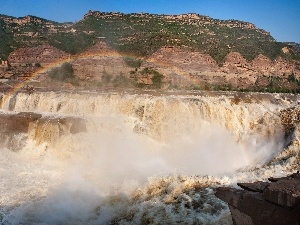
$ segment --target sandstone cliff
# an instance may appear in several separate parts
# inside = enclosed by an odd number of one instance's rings
[[[47,45],[42,45],[35,47],[17,49],[10,54],[8,62],[12,67],[4,63],[1,64],[0,73],[0,77],[5,78],[15,78],[29,77],[38,69],[35,65],[47,66],[52,63],[61,62],[67,60],[72,63],[75,77],[83,81],[92,80],[96,80],[101,81],[105,78],[110,80],[115,77],[121,75],[146,85],[152,85],[153,72],[148,74],[146,68],[160,73],[164,76],[163,83],[163,87],[175,86],[187,88],[198,84],[202,88],[212,85],[219,87],[226,87],[239,89],[253,88],[257,86],[268,87],[274,83],[272,77],[277,78],[277,84],[282,88],[296,90],[298,83],[293,81],[292,85],[288,83],[288,79],[293,75],[292,79],[300,79],[300,70],[296,65],[295,61],[289,61],[279,56],[273,61],[261,54],[249,62],[239,52],[232,52],[228,53],[222,66],[218,66],[217,62],[208,54],[201,52],[195,51],[187,47],[175,47],[169,46],[160,48],[160,49],[147,58],[136,58],[133,60],[142,60],[141,66],[133,68],[128,66],[121,54],[106,43],[104,39],[100,39],[92,46],[80,54],[72,56],[54,47]]]
[[[83,80],[88,80],[92,79],[101,80],[101,77],[108,74],[114,76],[122,74],[127,74],[130,69],[125,62],[121,54],[120,54],[106,43],[102,40],[98,41],[98,42],[76,57],[72,64],[75,72],[75,76]]]
[[[264,77],[273,77],[286,78],[293,73],[298,79],[300,76],[300,72],[292,61],[288,61],[280,57],[277,58],[273,61],[261,54],[249,62],[238,52],[230,52],[225,58],[223,65],[219,67],[214,59],[210,55],[199,52],[193,51],[187,48],[169,47],[163,47],[153,54],[146,60],[142,64],[142,68],[151,68],[156,70],[167,76],[168,80],[173,84],[181,86],[186,86],[191,85],[194,83],[199,84],[230,85],[236,88],[247,88],[258,84],[258,83],[265,86],[269,84],[269,78],[264,82]]]
[[[221,68],[222,71],[227,73],[244,74],[258,75],[275,76],[286,76],[295,73],[300,76],[300,71],[295,68],[295,64],[292,62],[282,58],[283,57],[278,57],[273,61],[272,61],[264,55],[260,54],[251,61],[253,62],[247,62],[245,58],[241,54],[237,52],[230,52],[226,57],[223,65]]]
[[[168,47],[163,47],[156,52],[152,55],[146,60],[141,64],[142,68],[151,68],[156,70],[168,77],[168,81],[175,85],[184,86],[192,85],[195,82],[197,82],[197,77],[193,76],[195,75],[204,73],[208,74],[218,72],[218,66],[215,60],[209,55],[198,52],[192,51],[188,48]]]
[[[20,48],[10,53],[8,59],[10,65],[15,66],[24,66],[29,65],[27,64],[33,65],[38,62],[41,66],[46,66],[49,64],[61,61],[66,60],[68,59],[70,55],[65,52],[54,47],[49,45],[40,45],[40,46],[25,48]]]
[[[166,67],[171,68],[176,68],[183,71],[192,73],[197,72],[214,72],[218,71],[218,66],[215,60],[209,55],[187,49],[175,47],[163,47],[156,52],[148,58],[146,62],[142,65],[143,67],[150,66],[155,68]]]

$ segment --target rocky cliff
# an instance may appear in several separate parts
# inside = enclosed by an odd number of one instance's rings
[[[15,50],[10,53],[7,60],[2,62],[0,66],[0,78],[4,79],[17,80],[30,79],[32,76],[34,74],[42,68],[54,64],[58,64],[61,62],[65,61],[70,58],[70,54],[67,53],[52,46],[48,45],[39,45],[34,47],[20,48]]]
[[[25,77],[29,77],[42,66],[67,61],[72,63],[76,77],[83,81],[92,80],[96,80],[101,81],[103,76],[115,77],[121,75],[135,79],[144,84],[152,84],[152,74],[143,73],[143,70],[148,69],[157,71],[164,76],[165,87],[173,86],[184,87],[189,87],[195,85],[202,87],[209,85],[216,85],[220,86],[229,85],[234,88],[252,88],[256,86],[267,87],[272,82],[273,77],[281,80],[277,84],[287,88],[297,88],[297,81],[300,77],[300,71],[295,62],[289,61],[281,57],[272,60],[261,54],[249,62],[239,52],[232,52],[228,53],[223,64],[220,66],[209,54],[192,50],[191,48],[181,47],[166,46],[160,49],[147,58],[131,57],[131,60],[143,62],[135,67],[130,66],[125,60],[127,56],[123,55],[107,44],[104,38],[99,40],[92,46],[80,54],[76,55],[70,55],[50,45],[42,45],[34,47],[18,49],[10,53],[7,64],[4,60],[1,66],[0,71],[2,78],[11,78],[15,79]],[[291,74],[294,77],[293,86],[289,85]]]
[[[39,66],[44,67],[52,63],[69,60],[73,65],[75,77],[82,81],[95,80],[101,81],[104,75],[108,80],[119,75],[132,79],[133,85],[144,84],[153,84],[153,74],[157,72],[164,76],[162,87],[204,88],[210,90],[229,89],[280,92],[292,91],[296,92],[300,91],[300,54],[295,43],[277,43],[268,32],[258,28],[254,24],[235,20],[219,20],[193,13],[180,15],[158,15],[143,13],[126,14],[120,13],[109,13],[94,11],[89,11],[81,20],[75,23],[59,23],[32,16],[18,18],[0,15],[0,35],[4,38],[0,39],[0,56],[3,61],[0,67],[0,78],[17,79],[27,77],[36,72]],[[153,71],[150,74],[144,71]]]
[[[228,84],[236,88],[248,88],[257,85],[267,86],[269,83],[269,79],[266,79],[266,83],[262,83],[263,78],[268,77],[278,77],[281,79],[287,79],[289,75],[293,74],[298,80],[300,77],[300,71],[296,66],[296,64],[281,57],[272,60],[261,54],[256,57],[250,62],[245,59],[239,52],[231,52],[226,55],[224,62],[220,67],[217,63],[210,55],[201,52],[193,51],[189,48],[167,47],[163,47],[153,54],[142,63],[142,67],[155,69],[168,77],[169,82],[176,85],[183,86],[192,85],[193,83],[200,84],[210,84],[221,85]]]
[[[11,66],[28,66],[29,64],[34,66],[37,62],[40,66],[46,66],[49,64],[57,62],[68,59],[69,55],[71,55],[65,52],[54,47],[49,45],[41,45],[37,46],[28,48],[21,48],[17,49],[9,54],[8,61],[9,62]]]
[[[99,40],[98,42],[76,57],[76,58],[72,63],[75,71],[75,75],[82,80],[101,80],[101,77],[108,74],[113,76],[117,76],[121,74],[125,74],[128,75],[130,69],[123,59],[123,56],[114,49],[108,45],[105,41]]]
[[[188,49],[181,48],[175,47],[169,46],[171,47],[164,47],[160,49],[149,57],[142,66],[145,67],[162,68],[160,67],[176,68],[180,70],[193,73],[198,72],[214,72],[218,71],[218,66],[216,62],[210,55]]]
[[[199,52],[193,51],[187,49],[169,46],[170,47],[163,47],[153,54],[142,63],[141,68],[150,68],[158,71],[167,77],[168,82],[174,85],[183,86],[188,86],[193,85],[194,82],[197,82],[197,78],[195,75],[203,73],[208,74],[215,73],[219,70],[218,66],[216,62],[210,55]]]

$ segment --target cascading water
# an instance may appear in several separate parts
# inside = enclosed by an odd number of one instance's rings
[[[227,205],[213,196],[213,188],[220,185],[233,185],[238,181],[250,181],[291,172],[296,168],[292,165],[296,158],[283,161],[279,159],[271,164],[263,166],[285,147],[285,137],[279,114],[280,110],[296,105],[298,100],[278,95],[250,95],[246,96],[220,95],[215,96],[102,93],[66,93],[43,92],[34,94],[18,93],[2,103],[2,116],[13,118],[27,117],[26,124],[19,119],[26,129],[18,130],[18,122],[3,125],[0,157],[0,221],[4,224],[232,224]],[[295,138],[285,154],[298,152],[298,136],[296,127]],[[19,140],[20,144],[15,145],[15,140]]]

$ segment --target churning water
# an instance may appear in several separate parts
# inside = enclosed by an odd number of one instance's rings
[[[15,115],[20,112],[33,112],[41,116],[37,119],[30,122],[24,133],[15,128],[3,128],[8,124],[2,124],[0,159],[0,223],[5,224],[170,224],[232,224],[229,210],[226,204],[214,197],[214,188],[221,185],[234,185],[239,181],[263,180],[270,176],[280,176],[294,171],[295,155],[288,154],[299,150],[298,131],[297,126],[291,144],[286,148],[286,139],[279,116],[280,110],[296,105],[298,100],[278,95],[218,95],[214,96],[129,94],[113,93],[64,93],[43,92],[34,94],[19,93],[10,97],[2,105],[2,115]],[[286,161],[279,160],[265,166],[274,156],[288,147]],[[74,124],[77,128],[74,133]]]

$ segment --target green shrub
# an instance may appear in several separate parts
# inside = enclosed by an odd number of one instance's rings
[[[143,83],[136,83],[136,87],[140,88],[144,88],[146,85]]]
[[[142,75],[145,74],[152,75],[152,78],[151,79],[153,84],[152,85],[153,88],[161,88],[163,83],[163,80],[164,76],[162,74],[155,70],[147,68],[145,68],[140,72]]]
[[[74,71],[72,65],[73,64],[67,63],[63,63],[61,67],[57,67],[52,69],[49,73],[50,77],[55,80],[62,81],[66,81],[68,79],[73,79],[74,77]]]
[[[153,87],[157,88],[161,88],[162,85],[163,75],[159,73],[155,73],[151,79],[153,83]]]
[[[288,76],[288,81],[291,82],[296,82],[297,80],[294,74],[293,73]]]
[[[191,87],[191,90],[196,90],[194,91],[198,90],[201,90],[200,86],[195,84],[194,83]]]
[[[129,67],[135,68],[139,68],[141,66],[142,60],[135,58],[126,56],[122,58],[124,59],[124,60]]]
[[[130,87],[134,86],[133,83],[134,85],[134,81],[129,78],[125,77],[123,74],[119,74],[121,75],[115,77],[112,82],[114,87]]]

